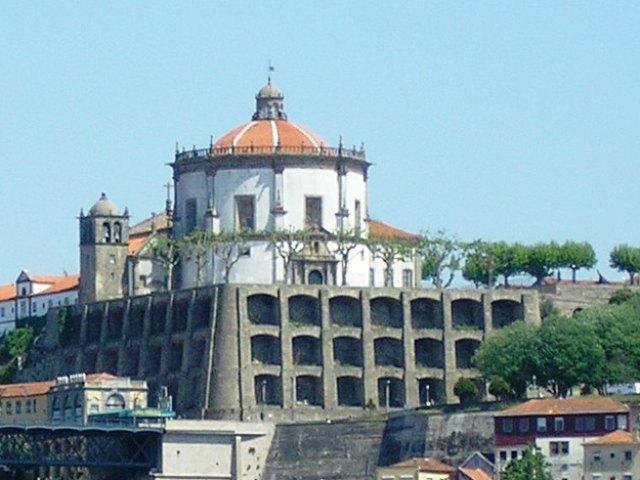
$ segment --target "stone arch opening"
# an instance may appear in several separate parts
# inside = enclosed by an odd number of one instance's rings
[[[117,374],[119,355],[117,349],[109,349],[104,353],[103,362],[103,371],[114,375],[118,375]]]
[[[195,340],[192,344],[191,349],[192,350],[189,356],[189,368],[197,368],[205,366],[204,360],[206,355],[206,349],[207,341],[204,339]]]
[[[133,345],[125,349],[125,360],[123,368],[123,374],[126,376],[137,377],[138,373],[140,358],[140,349],[138,345]]]
[[[321,378],[314,376],[298,376],[296,379],[296,402],[304,405],[319,406],[323,406],[323,384]]]
[[[249,320],[255,324],[276,325],[280,325],[279,316],[279,302],[277,298],[271,295],[263,294],[255,294],[257,295],[252,295],[247,298],[247,304]]]
[[[324,277],[323,273],[319,270],[318,269],[314,269],[309,272],[308,277],[308,284],[313,285],[319,285],[324,284]]]
[[[185,295],[174,297],[172,308],[172,332],[175,333],[184,332],[187,327],[189,306],[190,302],[190,297]]]
[[[293,338],[292,343],[293,363],[296,365],[322,365],[322,350],[321,341],[317,338],[309,336],[298,336]]]
[[[143,302],[137,302],[133,301],[131,305],[129,313],[129,336],[133,338],[142,338],[144,331],[144,319],[146,307]]]
[[[98,306],[89,307],[86,317],[86,335],[88,343],[96,343],[100,342],[101,338],[101,331],[103,312]]]
[[[497,300],[492,302],[491,306],[492,310],[492,322],[493,328],[501,328],[509,325],[518,320],[523,320],[523,308],[521,303],[511,300]]]
[[[209,326],[211,315],[211,302],[212,298],[209,291],[198,291],[193,308],[193,323],[195,328],[204,328]]]
[[[337,398],[339,406],[349,406],[364,407],[364,391],[362,379],[350,376],[337,377]]]
[[[165,297],[160,297],[158,296],[153,299],[151,311],[151,334],[154,335],[163,334],[165,330],[166,319],[168,306],[168,299]]]
[[[401,379],[389,377],[382,377],[378,379],[378,404],[382,407],[387,407],[402,408],[405,404],[404,383]]]
[[[184,345],[182,341],[175,341],[172,342],[169,354],[169,371],[172,373],[177,373],[181,371],[184,351]]]
[[[82,366],[83,372],[88,374],[96,372],[97,356],[97,350],[84,350],[83,357]]]
[[[251,348],[252,362],[256,363],[274,365],[279,365],[281,361],[280,341],[279,338],[271,335],[256,335],[251,338]]]
[[[363,363],[362,344],[360,339],[349,337],[337,337],[333,339],[333,354],[335,363],[339,365],[347,365],[351,366],[362,367]]]
[[[401,368],[404,366],[404,354],[402,341],[398,339],[387,337],[374,339],[374,350],[375,364],[379,366],[389,366]]]
[[[294,324],[321,326],[320,302],[317,298],[307,295],[296,295],[288,299],[289,315],[289,321]]]
[[[254,387],[256,398],[256,403],[264,405],[282,405],[282,393],[281,380],[279,376],[265,374],[254,376]]]
[[[157,375],[160,371],[162,356],[162,345],[156,344],[152,344],[148,346],[147,357],[145,364],[145,375],[153,377],[153,376]]]
[[[459,299],[452,302],[452,321],[454,328],[463,329],[483,329],[483,310],[481,302],[470,299]]]
[[[124,305],[120,302],[109,303],[108,309],[107,322],[107,340],[117,340],[121,338],[122,334],[124,310]]]
[[[442,309],[441,302],[439,301],[427,298],[419,298],[410,302],[412,326],[415,329],[442,329],[443,327]]]
[[[420,378],[418,381],[418,388],[420,405],[431,406],[445,403],[446,399],[446,395],[445,384],[443,380],[435,378]]]
[[[415,349],[415,363],[417,367],[440,368],[444,368],[444,346],[442,341],[429,338],[416,339],[414,343]]]
[[[455,342],[456,368],[461,368],[465,369],[474,368],[473,359],[475,352],[482,342],[470,339],[462,339]]]
[[[371,300],[370,303],[371,321],[373,325],[375,325],[390,328],[402,328],[403,320],[402,303],[396,299],[388,297],[379,297]]]
[[[332,323],[340,326],[361,327],[362,325],[362,313],[360,301],[356,298],[345,296],[338,296],[330,299],[329,303],[330,311],[330,315]]]
[[[579,307],[575,309],[574,309],[572,313],[572,317],[575,317],[583,311],[583,308]]]

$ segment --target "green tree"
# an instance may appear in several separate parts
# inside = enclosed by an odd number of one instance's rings
[[[527,256],[527,250],[520,243],[510,244],[503,242],[486,242],[477,240],[466,245],[467,252],[465,266],[463,270],[463,277],[477,285],[481,284],[491,286],[495,284],[500,274],[503,278],[505,287],[509,287],[509,278],[514,275],[523,272],[525,268]]]
[[[634,276],[636,273],[640,272],[640,248],[624,244],[618,245],[610,252],[610,266],[628,274],[630,278],[630,284],[633,284]]]
[[[539,341],[540,369],[537,377],[549,385],[549,389],[555,396],[566,396],[570,388],[582,384],[594,386],[601,386],[605,378],[605,353],[596,332],[594,324],[588,321],[582,316],[571,318],[559,316],[553,316],[547,318],[540,327],[539,334]]]
[[[545,378],[540,378],[540,371],[541,359],[539,355],[540,349],[540,339],[538,335],[538,327],[519,321],[497,331],[479,347],[474,356],[474,362],[486,378],[500,377],[505,380],[516,397],[522,398],[526,392],[527,386],[534,374],[543,382]]]
[[[467,404],[477,400],[479,396],[479,391],[477,385],[471,380],[463,377],[458,380],[454,386],[454,393],[460,400],[461,404]]]
[[[553,480],[549,470],[549,465],[546,461],[544,455],[538,450],[530,446],[523,453],[522,458],[511,461],[507,466],[501,476],[502,480]]]
[[[496,376],[490,381],[489,388],[489,393],[498,399],[503,400],[511,396],[512,392],[511,388],[507,382],[500,376]]]
[[[390,237],[374,237],[369,239],[367,243],[370,250],[374,258],[381,260],[385,264],[384,277],[384,286],[393,287],[393,268],[396,262],[407,261],[413,257],[415,249],[415,245],[410,241],[400,238],[388,236]]]
[[[160,234],[154,237],[150,243],[150,251],[152,256],[156,259],[164,266],[167,273],[166,278],[166,289],[170,291],[173,287],[173,273],[180,260],[181,251],[185,248],[185,243],[168,235]]]
[[[432,234],[425,232],[421,237],[419,250],[422,261],[422,276],[423,280],[431,281],[436,288],[447,288],[453,281],[455,274],[460,268],[463,256],[463,246],[461,242],[454,238],[447,235],[442,229]]]
[[[331,242],[329,242],[329,248],[331,252],[338,257],[341,267],[341,277],[342,281],[341,285],[347,285],[347,276],[349,261],[356,248],[363,243],[363,239],[353,231],[351,230],[338,229],[334,234]]]
[[[575,284],[576,278],[577,270],[584,268],[590,269],[594,267],[596,263],[596,255],[591,245],[587,242],[566,241],[559,249],[559,266],[562,268],[568,268],[572,270],[572,280]]]
[[[559,268],[560,264],[560,248],[558,244],[554,242],[540,243],[526,247],[526,259],[523,266],[525,272],[534,277],[537,285],[541,284],[545,277],[549,276],[553,269]]]
[[[223,277],[225,283],[229,283],[230,275],[233,268],[242,256],[249,246],[248,242],[254,233],[247,231],[240,231],[235,230],[227,232],[223,232],[212,237],[212,249],[216,259],[220,259],[223,269]]]
[[[275,230],[269,233],[269,240],[277,256],[281,258],[283,262],[284,276],[284,284],[289,283],[291,278],[291,265],[294,258],[302,253],[308,245],[310,241],[310,232],[307,230],[292,230]]]

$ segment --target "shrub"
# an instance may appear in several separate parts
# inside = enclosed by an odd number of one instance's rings
[[[456,383],[454,387],[454,394],[459,398],[461,403],[465,404],[470,403],[478,399],[479,393],[478,388],[474,382],[469,379],[464,378],[460,378]]]
[[[497,398],[497,399],[502,400],[508,397],[512,394],[511,388],[507,382],[501,377],[497,376],[492,379],[489,386],[489,393]]]

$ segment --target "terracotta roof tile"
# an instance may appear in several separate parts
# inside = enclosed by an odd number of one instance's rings
[[[45,290],[32,295],[33,296],[43,296],[73,290],[79,287],[79,275],[69,275],[64,277],[60,277],[58,281],[52,284],[52,286]]]
[[[415,241],[419,239],[419,236],[399,229],[379,221],[375,220],[369,220],[369,235],[373,238],[398,238],[406,240]]]
[[[413,458],[399,462],[390,467],[399,467],[416,468],[422,472],[428,472],[449,473],[456,472],[455,468],[440,461],[433,458],[428,457],[424,458]]]
[[[587,443],[584,445],[612,445],[633,444],[640,445],[640,441],[638,437],[627,431],[623,430],[617,430]]]
[[[5,301],[13,299],[16,297],[16,288],[15,284],[11,284],[9,285],[1,285],[0,288],[0,301]]]
[[[64,276],[46,275],[33,275],[35,276],[30,276],[31,281],[35,283],[50,284],[54,284],[61,280],[62,279],[66,277]]]
[[[273,148],[277,146],[284,148],[312,147],[315,148],[327,145],[322,139],[308,129],[287,120],[255,120],[239,126],[230,131],[217,140],[213,146],[214,148],[249,147],[269,147]]]
[[[607,397],[571,397],[573,398],[559,399],[551,398],[530,400],[524,403],[508,408],[500,413],[499,416],[515,416],[577,414],[588,413],[617,413],[628,412],[628,407],[613,398]]]
[[[487,474],[484,470],[478,468],[474,469],[468,468],[462,468],[458,469],[470,480],[492,480],[492,477]]]
[[[43,395],[47,393],[54,382],[50,381],[43,382],[35,382],[12,384],[0,385],[0,398],[10,398],[23,397],[37,395]]]
[[[140,251],[146,244],[151,235],[149,232],[144,234],[140,234],[133,236],[129,236],[128,251],[128,255],[137,255]]]

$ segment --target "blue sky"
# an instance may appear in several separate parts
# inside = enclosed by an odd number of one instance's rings
[[[461,238],[531,242],[545,240],[590,240],[598,252],[599,268],[611,278],[623,277],[608,268],[608,252],[615,243],[640,244],[638,169],[640,157],[640,5],[634,2],[230,2],[3,2],[0,11],[0,204],[5,212],[0,227],[0,282],[12,282],[22,267],[38,273],[76,272],[78,264],[76,217],[81,207],[88,208],[104,190],[118,205],[128,206],[134,221],[162,208],[175,143],[203,146],[251,116],[255,91],[264,83],[268,59],[277,67],[273,79],[284,92],[288,117],[311,128],[333,145],[341,134],[348,145],[364,143],[373,166],[370,178],[371,215],[408,230],[443,228]]]

